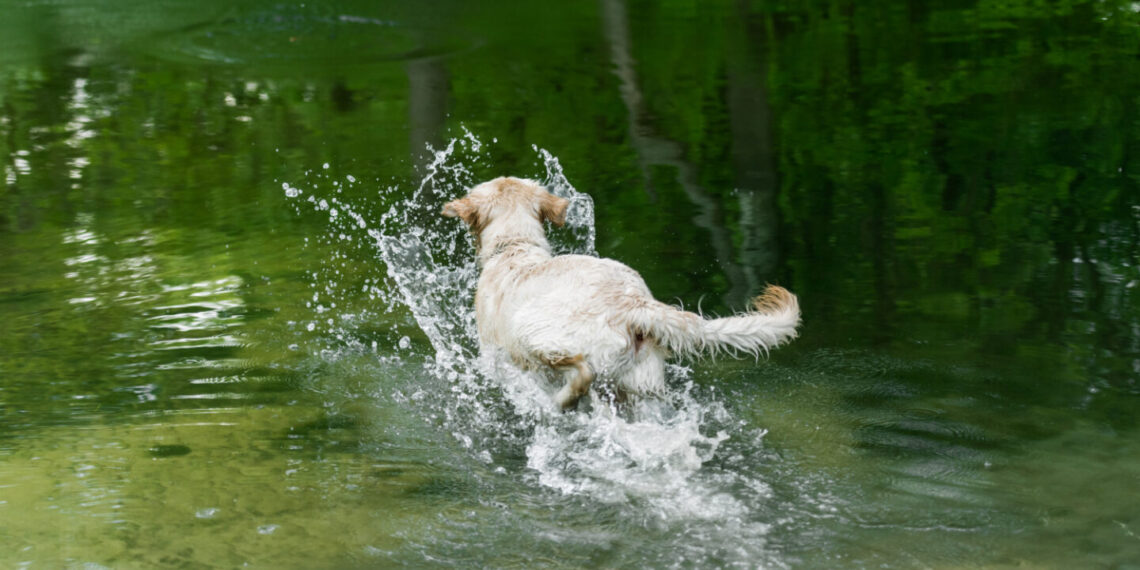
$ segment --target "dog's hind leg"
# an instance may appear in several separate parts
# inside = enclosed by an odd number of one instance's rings
[[[576,408],[578,401],[588,393],[590,387],[596,376],[595,372],[585,360],[582,354],[571,357],[564,357],[548,360],[547,363],[554,369],[563,373],[567,381],[555,396],[555,401],[563,411]]]

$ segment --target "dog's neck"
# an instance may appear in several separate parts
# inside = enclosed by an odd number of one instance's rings
[[[551,248],[546,238],[541,223],[536,220],[531,220],[527,224],[489,224],[482,232],[479,237],[480,244],[478,256],[482,265],[486,265],[507,254],[532,256],[538,261],[551,257]]]

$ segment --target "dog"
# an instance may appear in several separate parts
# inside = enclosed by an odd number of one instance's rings
[[[480,271],[475,298],[476,320],[481,351],[502,349],[518,367],[533,371],[550,371],[566,380],[553,398],[562,411],[573,409],[598,378],[615,401],[661,396],[665,390],[665,362],[670,355],[695,356],[711,353],[746,353],[757,357],[797,336],[800,314],[797,297],[782,287],[770,285],[752,301],[752,312],[710,320],[655,300],[639,273],[615,260],[582,255],[553,255],[544,230],[544,222],[563,227],[569,202],[548,192],[538,182],[505,176],[475,186],[467,195],[443,205],[442,215],[462,219],[473,233]]]

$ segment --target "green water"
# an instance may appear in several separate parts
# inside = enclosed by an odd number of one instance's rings
[[[0,568],[764,567],[779,568],[1140,568],[1140,8],[1134,2],[675,2],[495,3],[0,2]],[[570,183],[596,203],[596,251],[638,268],[658,297],[723,315],[772,281],[797,292],[805,315],[801,338],[762,362],[702,361],[674,376],[683,427],[535,417],[491,381],[460,380],[432,365],[450,351],[413,315],[369,233],[344,222],[351,211],[369,228],[429,179],[459,184],[503,174],[547,177],[540,148],[555,156]],[[387,235],[417,237],[430,222],[414,218],[381,226]],[[594,439],[598,425],[641,429],[627,439]],[[654,429],[683,439],[677,455]],[[435,310],[464,314],[459,302]]]

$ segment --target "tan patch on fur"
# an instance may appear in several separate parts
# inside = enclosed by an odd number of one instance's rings
[[[584,362],[584,356],[580,354],[571,357],[561,356],[556,358],[552,357],[547,359],[547,364],[552,367],[556,368],[560,368],[573,366],[576,367],[580,365]]]
[[[580,398],[586,395],[596,375],[592,368],[586,363],[583,355],[579,354],[572,357],[562,357],[548,360],[548,364],[555,369],[565,369],[571,367],[576,368],[577,374],[568,381],[570,398],[559,403],[563,410],[567,410],[576,406]]]
[[[498,193],[492,198],[497,201],[510,202],[517,204],[528,204],[533,207],[541,221],[548,221],[555,225],[560,227],[564,225],[566,212],[569,205],[569,201],[551,194],[544,188],[532,182],[510,177],[505,177],[494,180]]]
[[[565,217],[569,204],[569,200],[551,194],[544,188],[531,182],[509,177],[503,177],[491,181],[495,188],[495,193],[489,196],[485,194],[479,195],[472,194],[445,204],[442,211],[443,216],[462,218],[476,234],[481,232],[490,221],[481,219],[485,216],[479,212],[482,207],[492,207],[496,204],[512,203],[519,205],[530,205],[541,221],[548,221],[561,228],[565,223]]]
[[[544,191],[539,200],[539,211],[542,218],[559,227],[564,226],[566,219],[566,214],[569,204],[569,200],[550,194]]]
[[[479,207],[471,197],[467,196],[445,204],[442,210],[442,214],[446,217],[459,217],[468,225],[471,232],[474,237],[477,252],[482,248],[482,242],[481,235],[486,226],[490,221],[480,214]]]
[[[641,332],[634,333],[633,342],[633,346],[635,354],[640,351],[647,337]]]
[[[799,305],[796,296],[781,286],[769,285],[762,294],[756,297],[752,301],[752,305],[756,311],[764,314],[771,314],[785,312]]]
[[[446,203],[442,209],[442,214],[447,217],[459,217],[474,231],[478,233],[485,224],[480,218],[478,207],[470,197],[465,197]]]

